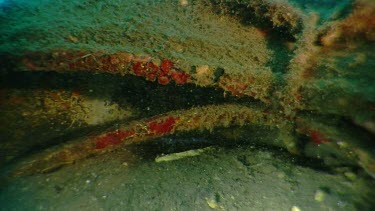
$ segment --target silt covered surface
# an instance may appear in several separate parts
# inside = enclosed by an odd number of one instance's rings
[[[374,140],[374,55],[373,48],[375,37],[373,20],[375,7],[371,1],[293,1],[276,0],[236,1],[172,1],[168,0],[142,1],[12,1],[1,3],[0,43],[1,81],[0,100],[1,128],[1,151],[2,178],[0,203],[3,210],[34,209],[102,209],[137,210],[141,209],[257,210],[270,209],[293,210],[353,210],[373,208],[375,164]]]

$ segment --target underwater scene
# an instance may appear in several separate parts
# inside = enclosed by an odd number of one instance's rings
[[[241,210],[276,210],[297,211],[320,210],[375,210],[375,0],[84,0],[0,0],[0,210]]]

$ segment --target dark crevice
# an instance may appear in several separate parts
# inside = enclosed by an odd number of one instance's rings
[[[170,111],[178,109],[187,109],[196,106],[201,106],[213,104],[229,103],[244,104],[263,104],[258,100],[246,96],[240,97],[230,96],[224,96],[223,89],[199,87],[193,84],[177,85],[172,83],[162,86],[154,82],[147,81],[140,77],[132,76],[129,75],[121,77],[117,75],[103,74],[95,74],[80,72],[64,73],[27,71],[29,72],[11,72],[4,74],[0,80],[0,88],[5,89],[38,90],[54,90],[77,91],[89,97],[99,99],[108,99],[123,106],[131,106],[139,109],[145,117]]]
[[[345,134],[347,137],[357,141],[351,143],[354,145],[358,145],[357,147],[368,149],[371,149],[375,147],[375,143],[372,141],[375,137],[372,133],[354,123],[353,120],[346,116],[341,115],[329,114],[322,114],[315,111],[308,111],[299,111],[297,116],[308,119],[313,122],[316,122],[327,127],[335,127],[341,134]]]
[[[285,41],[289,41],[293,42],[296,41],[296,37],[302,30],[302,19],[297,20],[298,24],[294,26],[289,22],[282,17],[277,15],[278,22],[282,23],[275,27],[272,22],[272,18],[273,12],[278,9],[275,5],[261,1],[237,2],[224,2],[215,0],[211,0],[213,7],[213,11],[217,14],[227,14],[239,18],[240,22],[245,25],[251,25],[261,29],[266,32],[270,31],[276,34],[281,40]]]
[[[334,173],[332,166],[327,166],[322,159],[310,158],[299,155],[299,156],[290,154],[286,149],[275,146],[272,146],[261,143],[256,138],[252,139],[245,139],[236,141],[234,140],[227,140],[224,138],[218,139],[217,136],[221,134],[215,133],[218,129],[211,133],[201,133],[198,137],[196,132],[190,132],[183,134],[172,135],[156,139],[152,141],[140,143],[135,145],[129,146],[129,149],[134,153],[146,160],[152,161],[158,156],[165,154],[169,154],[181,152],[189,150],[200,149],[207,147],[213,147],[217,149],[215,151],[222,149],[229,150],[234,150],[241,149],[242,153],[237,156],[238,161],[248,168],[253,164],[246,161],[247,157],[251,151],[266,151],[272,153],[272,157],[293,163],[294,165],[306,167],[319,171],[329,173]],[[351,168],[353,166],[347,166]]]
[[[55,127],[60,131],[46,131],[42,129],[47,125],[37,125],[34,129],[29,132],[28,139],[40,137],[39,133],[48,134],[49,139],[44,141],[29,142],[25,140],[27,147],[23,147],[12,160],[16,159],[30,153],[34,153],[59,144],[82,137],[86,137],[89,133],[93,131],[97,134],[104,130],[129,121],[137,119],[145,118],[171,111],[182,109],[188,109],[194,107],[215,104],[232,103],[246,105],[262,104],[261,102],[249,97],[240,97],[228,96],[224,97],[223,90],[214,88],[204,88],[194,85],[186,84],[182,86],[178,86],[172,83],[165,86],[161,86],[154,82],[145,81],[142,77],[130,76],[119,77],[119,75],[101,74],[95,74],[80,72],[64,73],[31,71],[33,72],[10,72],[3,74],[0,80],[0,89],[5,90],[27,90],[32,94],[34,90],[62,91],[69,92],[77,91],[83,95],[92,99],[100,99],[110,103],[116,103],[123,108],[135,108],[134,115],[124,120],[117,120],[105,124],[94,126],[81,126],[78,128],[73,128]],[[0,138],[9,139],[10,137],[5,136]]]
[[[290,60],[293,58],[294,54],[292,50],[288,49],[287,43],[283,42],[279,39],[278,35],[272,32],[268,34],[267,39],[267,47],[273,52],[272,57],[268,63],[267,62],[266,66],[270,67],[272,72],[280,75],[284,74],[288,72],[288,67],[290,63]]]

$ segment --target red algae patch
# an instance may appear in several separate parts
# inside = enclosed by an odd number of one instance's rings
[[[178,119],[179,118],[169,117],[163,121],[159,122],[160,121],[153,121],[149,122],[148,127],[152,135],[156,134],[159,135],[170,133],[174,128],[176,123]]]
[[[173,71],[171,74],[172,79],[176,82],[175,83],[180,85],[183,84],[187,83],[187,82],[190,77],[190,75],[182,72]]]
[[[171,60],[167,59],[163,59],[162,63],[161,64],[161,69],[162,73],[167,74],[171,71],[174,66],[174,64]]]
[[[309,134],[312,140],[315,144],[320,144],[330,142],[322,133],[316,130],[311,130],[310,129]]]
[[[116,132],[109,133],[103,136],[98,138],[96,141],[96,149],[103,149],[109,146],[113,145],[117,145],[121,143],[124,139],[132,136],[136,132],[132,131],[114,131]]]

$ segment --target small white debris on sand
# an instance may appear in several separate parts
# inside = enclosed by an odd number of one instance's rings
[[[218,207],[218,206],[217,202],[213,199],[207,199],[206,197],[206,201],[209,207],[213,209],[219,208]]]
[[[323,191],[319,190],[318,189],[315,193],[314,199],[319,202],[323,202],[325,198],[325,193]]]
[[[291,209],[291,211],[301,211],[301,209],[297,206],[293,206]]]
[[[180,0],[179,3],[181,6],[187,6],[189,4],[188,0]]]
[[[211,148],[212,147],[208,147],[201,149],[191,150],[183,152],[176,153],[165,155],[159,156],[155,158],[155,162],[163,162],[175,160],[181,159],[186,157],[190,157],[199,155],[204,152]]]

